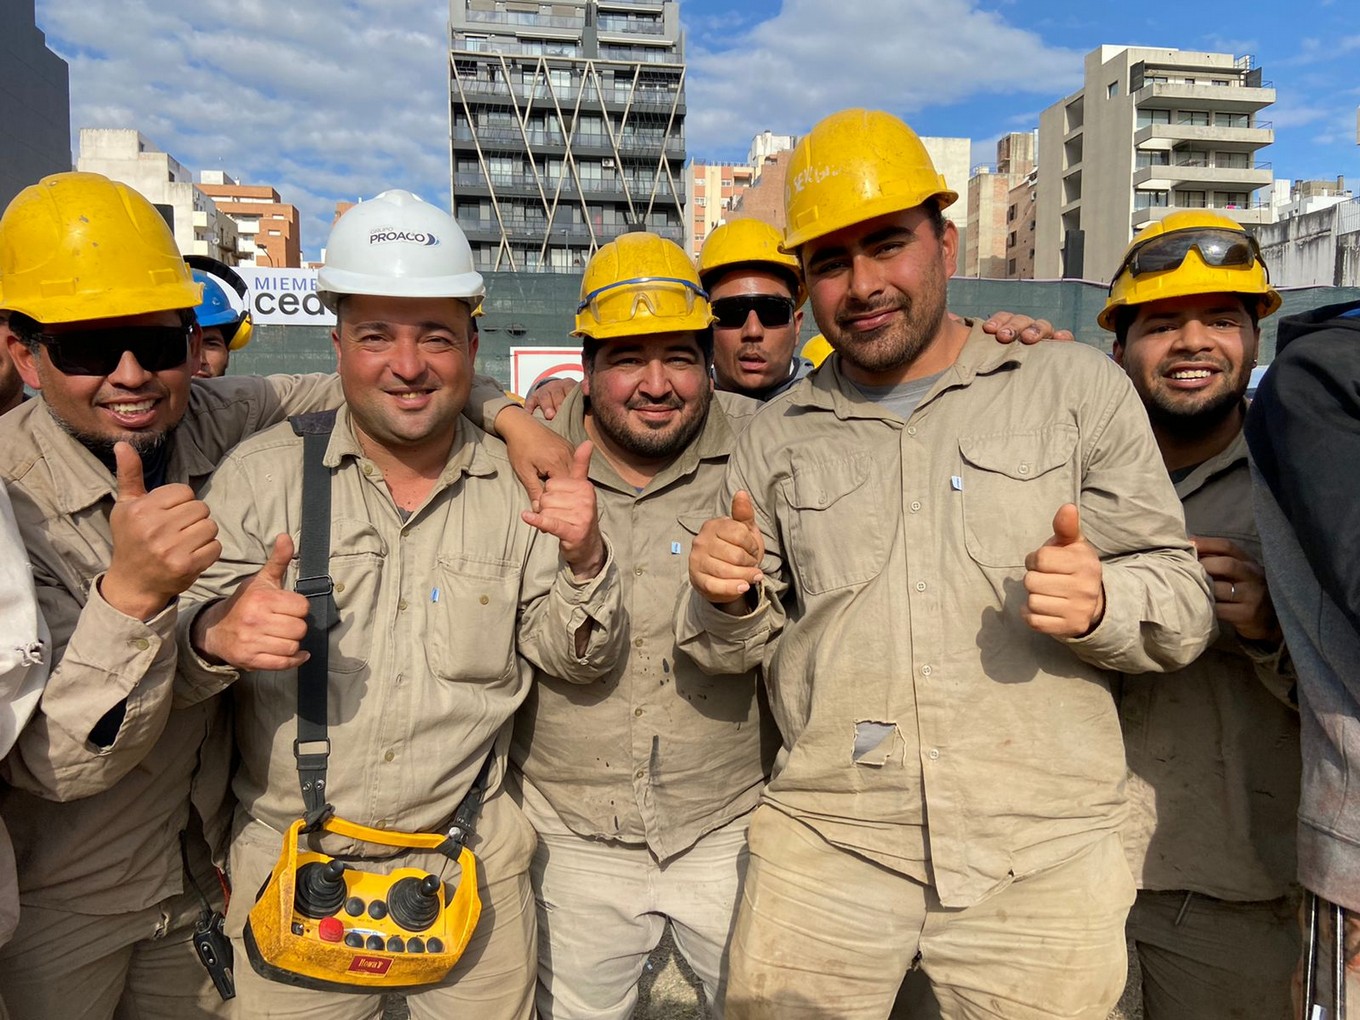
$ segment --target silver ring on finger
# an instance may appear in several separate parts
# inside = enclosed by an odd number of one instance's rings
[[[1230,583],[1230,593],[1228,601],[1233,602],[1237,602],[1236,593],[1236,587],[1235,583]]]

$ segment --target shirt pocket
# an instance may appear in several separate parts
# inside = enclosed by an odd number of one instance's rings
[[[1034,431],[960,437],[962,503],[965,543],[969,556],[981,565],[1007,568],[1022,567],[1026,556],[1052,537],[1052,518],[1064,503],[1078,503],[1079,493],[1075,456],[1079,432],[1075,426],[1065,423],[1054,423]]]
[[[334,584],[333,597],[338,611],[337,621],[330,631],[328,671],[339,673],[356,673],[366,668],[371,657],[374,638],[375,607],[379,606],[382,578],[387,556],[386,542],[368,522],[338,517],[333,520],[329,571]]]
[[[882,474],[867,452],[845,458],[797,466],[783,490],[790,508],[788,527],[788,564],[802,590],[814,595],[867,582],[881,573],[890,547],[893,527],[886,513],[901,503],[895,494],[891,500],[883,491]]]
[[[435,570],[437,597],[433,592],[427,605],[425,643],[428,665],[433,675],[443,680],[482,682],[500,680],[514,671],[521,565],[515,562],[460,553],[440,555]]]

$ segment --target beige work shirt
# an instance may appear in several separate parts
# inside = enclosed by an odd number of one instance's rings
[[[1181,511],[1138,399],[1124,375],[1101,353],[1078,344],[1000,345],[974,325],[960,354],[906,422],[864,396],[841,375],[838,357],[759,412],[738,444],[717,509],[724,511],[738,488],[751,492],[765,544],[763,597],[751,615],[731,617],[691,592],[677,619],[681,647],[712,672],[742,672],[764,662],[771,703],[784,743],[765,798],[839,845],[935,887],[945,906],[969,906],[1012,880],[1072,858],[1121,825],[1125,812],[1123,747],[1106,669],[1135,672],[1181,668],[1201,653],[1214,629],[1207,582],[1185,534]],[[1084,534],[1104,560],[1105,614],[1090,635],[1063,642],[1031,631],[1022,620],[1024,557],[1051,537],[1053,515],[1066,501],[1079,504]]]
[[[769,770],[762,756],[762,736],[771,737],[769,722],[758,704],[754,669],[738,677],[710,677],[674,646],[674,614],[687,574],[691,538],[712,512],[736,437],[759,404],[734,394],[718,394],[699,435],[640,492],[622,478],[597,450],[590,467],[603,525],[621,565],[622,598],[627,610],[627,654],[613,670],[586,686],[575,685],[541,672],[516,720],[512,758],[527,783],[544,796],[561,820],[578,835],[647,845],[659,859],[669,858],[754,807]],[[586,440],[583,396],[579,387],[569,395],[551,424],[574,445]],[[533,798],[525,803],[533,818]]]
[[[208,827],[222,821],[230,737],[221,704],[215,700],[172,712],[171,699],[176,662],[174,602],[146,622],[128,617],[105,603],[95,583],[112,559],[111,513],[117,484],[109,470],[56,423],[39,397],[0,419],[0,476],[8,483],[16,517],[33,567],[39,603],[53,634],[54,664],[38,708],[0,769],[6,784],[0,811],[16,846],[21,902],[98,915],[141,910],[183,890],[179,833],[186,827],[191,801]],[[241,377],[193,381],[187,411],[173,435],[165,480],[200,488],[223,455],[242,438],[292,412],[335,403],[340,395],[335,376]],[[92,727],[121,701],[127,708],[112,745],[100,747],[89,740]]]
[[[1130,816],[1124,839],[1134,877],[1142,889],[1193,891],[1235,901],[1266,900],[1284,895],[1295,881],[1297,817],[1301,773],[1299,716],[1284,700],[1293,680],[1279,671],[1278,658],[1240,640],[1230,624],[1220,623],[1216,642],[1189,666],[1165,676],[1130,676],[1123,679],[1120,712],[1128,755]],[[1229,446],[1176,483],[1191,535],[1228,538],[1261,563],[1261,550],[1252,511],[1246,440],[1240,432]]]
[[[527,692],[534,666],[582,681],[600,677],[620,655],[619,587],[612,556],[596,578],[577,583],[561,559],[558,542],[521,521],[528,500],[512,472],[504,445],[459,420],[445,470],[423,504],[403,520],[377,465],[363,455],[348,409],[341,407],[323,459],[332,477],[330,568],[339,617],[330,634],[328,799],[339,816],[366,825],[409,831],[437,831],[448,824],[501,732],[492,790],[502,777],[509,720]],[[303,442],[285,423],[244,443],[225,460],[203,492],[219,528],[223,555],[186,594],[186,601],[204,603],[229,595],[265,563],[277,534],[287,532],[300,549]],[[181,691],[186,701],[205,698],[233,685],[239,764],[232,784],[242,813],[281,834],[304,810],[295,758],[297,671],[243,673],[206,663],[187,642],[196,607],[183,612],[180,624]],[[589,620],[594,622],[583,656],[576,656],[575,634]],[[361,849],[335,837],[323,843],[330,853],[349,853]],[[295,584],[297,560],[293,562],[284,586]]]

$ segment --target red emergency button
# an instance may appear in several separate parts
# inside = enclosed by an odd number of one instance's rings
[[[344,928],[342,923],[337,917],[326,917],[319,920],[317,928],[318,935],[322,941],[337,943],[342,941],[344,936]]]

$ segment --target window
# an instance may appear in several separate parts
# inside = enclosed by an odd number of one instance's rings
[[[1137,127],[1144,127],[1155,124],[1171,124],[1170,110],[1160,109],[1139,109],[1137,117]]]
[[[1214,114],[1214,120],[1215,126],[1222,127],[1245,128],[1250,127],[1249,115],[1246,113],[1231,113],[1219,112]]]
[[[1177,194],[1177,206],[1181,208],[1206,208],[1206,195],[1204,191],[1179,191]]]
[[[1215,154],[1215,165],[1220,168],[1241,169],[1250,169],[1248,154],[1243,152],[1228,152],[1220,151]]]
[[[706,197],[702,196],[696,196],[694,200],[696,208],[706,208]]]
[[[1150,208],[1165,208],[1168,204],[1168,192],[1164,190],[1137,190],[1135,194],[1134,208],[1139,210]]]
[[[1156,166],[1167,166],[1169,162],[1169,151],[1162,149],[1137,149],[1135,156],[1135,169],[1141,169]]]
[[[1014,275],[1017,270],[1017,264],[1016,259],[1008,259],[1007,268],[1008,275]]]
[[[1008,233],[1006,244],[1008,248],[1015,246],[1017,237],[1016,232],[1012,231]]]
[[[1107,84],[1107,98],[1115,98],[1118,94],[1118,81]]]
[[[1210,122],[1210,115],[1208,111],[1181,110],[1183,111],[1178,111],[1177,124],[1183,125],[1200,126],[1209,126]]]
[[[1015,205],[1010,205],[1008,209],[1006,218],[1008,223],[1014,220],[1017,212],[1017,209]]]
[[[1214,192],[1214,207],[1226,209],[1249,208],[1249,200],[1246,192]]]

